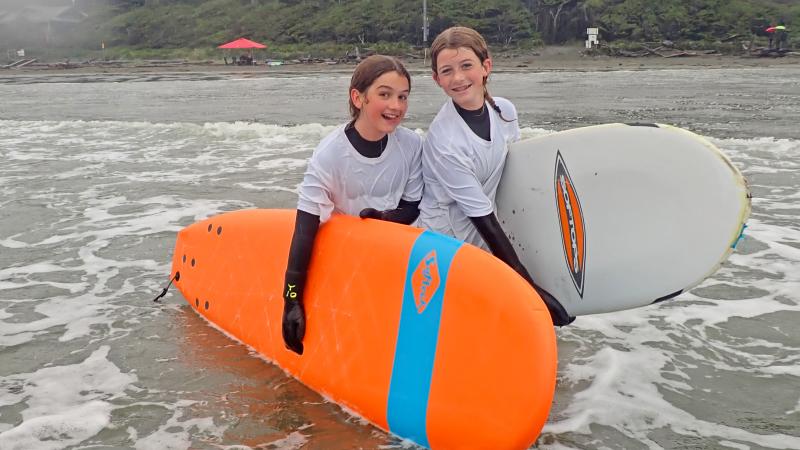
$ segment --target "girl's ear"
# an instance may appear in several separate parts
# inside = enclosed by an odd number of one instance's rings
[[[362,93],[357,89],[353,88],[350,92],[350,97],[353,104],[357,109],[361,110],[363,106],[364,100],[363,102]]]
[[[440,83],[438,75],[436,71],[432,71],[432,77],[435,82],[436,82],[439,87],[441,87],[441,83]]]
[[[482,65],[485,71],[487,76],[489,75],[492,69],[493,65],[492,59],[490,58],[486,58],[482,63]]]

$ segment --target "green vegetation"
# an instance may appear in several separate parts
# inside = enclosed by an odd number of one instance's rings
[[[111,4],[88,0],[88,18],[83,23],[59,31],[59,39],[49,39],[47,46],[92,49],[94,54],[109,58],[164,58],[183,57],[198,59],[218,57],[217,45],[242,36],[268,44],[270,57],[279,58],[341,56],[355,47],[393,54],[409,53],[422,46],[422,0],[110,0]],[[641,42],[672,41],[683,48],[738,48],[723,43],[738,34],[740,41],[749,39],[754,21],[761,20],[767,23],[783,20],[791,31],[793,23],[800,28],[800,3],[790,0],[428,0],[430,36],[428,44],[439,31],[456,24],[470,26],[480,31],[495,48],[530,48],[535,46],[583,41],[586,27],[600,27],[601,40],[620,46]],[[1,28],[0,37],[10,49],[11,38],[5,37]],[[791,42],[800,42],[798,33],[790,33]],[[100,54],[100,42],[104,42],[107,48]]]

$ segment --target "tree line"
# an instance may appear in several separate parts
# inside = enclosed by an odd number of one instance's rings
[[[94,46],[102,40],[106,45],[156,49],[212,47],[232,39],[243,36],[273,45],[319,44],[324,43],[366,45],[377,43],[389,43],[417,46],[425,45],[423,38],[422,0],[76,0],[85,6],[88,19],[63,33],[63,39],[51,39],[51,45]],[[431,40],[439,32],[452,25],[470,26],[482,33],[492,45],[519,47],[584,40],[587,27],[598,27],[605,42],[718,41],[737,35],[749,35],[756,24],[784,21],[791,31],[791,23],[800,24],[800,2],[789,0],[427,0],[427,14]]]

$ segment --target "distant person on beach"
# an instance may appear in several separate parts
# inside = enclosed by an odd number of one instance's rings
[[[775,28],[774,34],[776,46],[776,50],[786,49],[787,47],[788,36],[788,32],[784,24],[781,20]]]
[[[500,225],[495,214],[495,198],[505,162],[509,144],[519,139],[520,131],[516,108],[508,99],[490,96],[486,85],[492,69],[492,61],[485,39],[473,29],[462,27],[452,27],[439,34],[431,45],[431,60],[434,80],[449,98],[432,121],[425,139],[423,154],[423,176],[425,187],[420,208],[418,226],[455,237],[468,243],[487,249],[515,270],[537,289],[548,308],[555,325],[565,325],[574,320],[557,300],[535,284]]]
[[[771,25],[764,30],[766,32],[768,39],[768,48],[770,51],[773,47],[775,35],[776,26],[775,25]]]
[[[313,152],[300,187],[295,226],[283,288],[284,305],[282,327],[282,334],[287,348],[299,354],[303,353],[303,339],[305,332],[305,315],[303,305],[304,287],[315,238],[321,222],[325,222],[334,214],[344,214],[411,224],[418,216],[423,187],[421,168],[422,138],[410,129],[399,126],[407,111],[411,80],[406,68],[396,58],[374,54],[360,62],[352,76],[349,91],[350,122],[339,126],[323,139]]]

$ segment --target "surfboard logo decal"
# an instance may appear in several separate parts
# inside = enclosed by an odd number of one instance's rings
[[[563,247],[565,258],[571,277],[580,297],[583,295],[585,274],[585,231],[583,215],[577,193],[560,151],[557,154],[555,170],[555,186],[556,200]]]
[[[414,299],[417,311],[420,314],[424,312],[428,304],[440,285],[440,280],[436,250],[431,250],[420,262],[412,275],[412,284]]]

